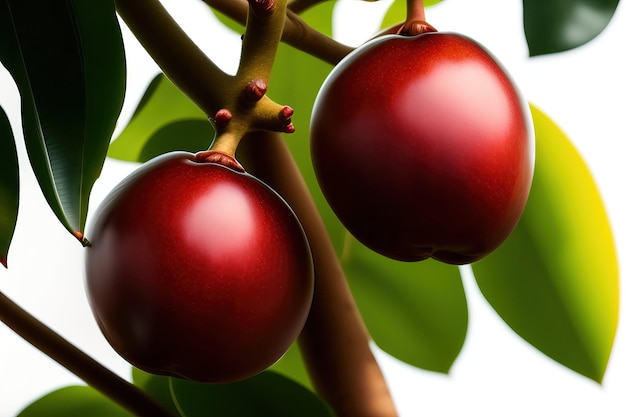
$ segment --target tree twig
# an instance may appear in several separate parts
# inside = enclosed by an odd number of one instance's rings
[[[153,417],[174,417],[170,413],[138,387],[123,379],[77,348],[27,312],[2,293],[0,291],[0,320],[20,336],[27,341],[88,384],[123,407],[138,416]]]
[[[299,14],[305,11],[319,3],[323,2],[328,0],[291,0],[288,4],[288,8],[295,13]]]
[[[249,23],[242,48],[241,60],[236,75],[232,76],[225,73],[214,64],[212,60],[199,49],[158,0],[116,0],[117,11],[140,42],[171,81],[176,85],[215,122],[217,136],[213,149],[231,155],[242,137],[248,130],[261,129],[290,132],[294,129],[291,123],[292,109],[274,102],[265,93],[269,76],[285,19],[285,0],[250,0],[255,7],[245,9]]]
[[[298,14],[291,10],[287,10],[285,24],[282,36],[282,41],[287,44],[333,65],[337,63],[350,52],[354,49],[331,38],[314,29],[303,20]],[[229,17],[242,25],[246,25],[246,20],[248,5],[246,0],[202,0],[209,6]]]
[[[116,0],[116,9],[126,23],[146,50],[159,65],[165,74],[201,108],[209,116],[217,111],[226,94],[223,87],[229,85],[232,77],[224,72],[207,57],[186,34],[158,0]]]

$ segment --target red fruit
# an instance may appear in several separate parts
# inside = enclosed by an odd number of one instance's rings
[[[452,264],[471,263],[487,255],[505,240],[517,223],[525,206],[530,187],[534,163],[534,135],[528,106],[502,67],[482,46],[459,34],[428,33],[412,37],[396,35],[383,36],[359,48],[337,65],[323,85],[314,105],[311,123],[311,150],[314,169],[323,192],[333,210],[349,231],[366,246],[390,258],[407,261],[419,261],[430,257]]]
[[[300,333],[309,311],[313,288],[313,267],[308,243],[299,221],[284,200],[266,185],[241,169],[235,159],[222,155],[217,163],[184,152],[176,152],[159,157],[147,163],[126,179],[106,198],[98,212],[90,234],[91,243],[86,256],[86,285],[92,310],[103,333],[115,350],[133,365],[152,373],[172,375],[205,382],[229,382],[252,376],[267,368],[280,358]]]

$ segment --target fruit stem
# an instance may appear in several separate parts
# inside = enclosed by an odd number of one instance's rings
[[[425,9],[423,0],[407,0],[407,21],[418,20],[425,21]]]
[[[21,337],[81,379],[89,385],[137,416],[173,417],[173,415],[156,402],[143,391],[134,385],[118,376],[70,343],[23,309],[0,291],[0,320]]]
[[[315,282],[313,302],[308,319],[299,339],[299,345],[310,377],[316,390],[331,406],[338,416],[361,416],[396,417],[397,413],[385,380],[370,347],[371,339],[355,302],[325,226],[306,184],[288,148],[280,134],[269,132],[255,132],[247,135],[240,145],[240,158],[248,171],[268,184],[286,199],[302,223],[311,247],[315,268]]]

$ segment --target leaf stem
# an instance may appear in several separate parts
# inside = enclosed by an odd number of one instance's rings
[[[307,186],[290,152],[280,134],[271,132],[252,132],[242,141],[239,151],[240,159],[248,171],[267,183],[286,199],[302,223],[311,246],[315,268],[315,285],[313,303],[306,325],[299,339],[299,345],[308,371],[316,391],[332,406],[338,416],[361,416],[396,417],[397,413],[385,380],[370,347],[371,339],[354,300],[346,279],[323,222]]]
[[[0,291],[0,320],[24,339],[94,388],[129,411],[139,416],[152,417],[172,417],[174,416],[136,386],[118,376],[70,343],[51,329],[24,310]]]

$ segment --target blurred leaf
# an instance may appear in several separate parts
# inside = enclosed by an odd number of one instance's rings
[[[211,8],[211,10],[219,21],[226,27],[230,29],[236,33],[243,34],[245,30],[245,26],[230,18],[219,11],[215,9]]]
[[[312,392],[287,378],[271,371],[266,371],[256,376],[236,383],[222,384],[203,384],[175,378],[171,378],[173,395],[182,415],[189,417],[224,416],[251,417],[308,417],[321,417],[333,415],[327,405]]]
[[[8,119],[3,109],[0,106],[0,261],[6,268],[9,249],[15,229],[17,219],[19,202],[19,173],[17,152],[11,127]]]
[[[147,393],[175,415],[178,415],[178,411],[175,404],[170,391],[170,377],[151,374],[134,367],[132,369],[132,378],[133,384],[145,391]]]
[[[554,0],[550,1],[540,0],[523,0],[523,10],[524,28],[530,55],[533,56],[564,51],[578,47],[590,41],[603,31],[611,19],[620,0]]]
[[[214,128],[204,113],[167,78],[162,74],[158,74],[151,82],[135,112],[128,124],[118,137],[114,140],[109,149],[109,156],[118,159],[136,162],[144,162],[160,154],[176,150],[184,150],[192,152],[207,149],[210,145],[214,137]]]
[[[132,417],[133,415],[91,387],[85,386],[68,386],[52,392],[39,399],[20,412],[17,417],[80,417],[84,416],[95,417]]]
[[[333,31],[332,29],[333,19],[332,21],[334,7],[338,1],[334,0],[317,3],[314,7],[309,8],[300,15],[308,24],[316,30],[332,38]]]
[[[122,39],[113,1],[65,0],[36,1],[32,0],[5,0],[0,3],[0,59],[14,78],[21,96],[24,135],[31,165],[47,201],[62,224],[79,238],[84,228],[91,189],[101,171],[110,139],[123,102],[125,87],[125,63]]]
[[[385,15],[381,24],[380,29],[385,29],[401,23],[405,22],[406,18],[407,8],[406,4],[406,0],[394,0],[390,5]],[[424,6],[428,7],[437,4],[443,0],[424,0]]]
[[[527,206],[518,226],[504,244],[493,253],[472,266],[478,285],[488,301],[511,328],[542,352],[571,369],[596,381],[601,382],[609,359],[617,327],[619,292],[617,256],[610,225],[600,194],[584,161],[562,131],[542,111],[532,108],[537,146],[535,175]]]
[[[468,314],[465,294],[458,267],[431,260],[412,263],[399,262],[384,257],[373,252],[348,235],[345,250],[341,257],[342,263],[355,299],[373,339],[380,348],[401,361],[423,369],[447,373],[461,350],[465,339],[468,323]]]
[[[317,182],[310,157],[309,136],[309,130],[310,116],[315,99],[322,83],[332,68],[329,64],[320,61],[287,45],[280,45],[272,73],[272,79],[280,80],[280,82],[269,84],[269,94],[277,102],[288,105],[294,108],[293,122],[296,129],[295,133],[283,136],[296,162],[313,197],[317,207],[323,219],[336,251],[340,251],[344,240],[345,230],[326,201]]]
[[[297,343],[294,343],[282,357],[279,361],[270,367],[270,370],[281,374],[291,379],[305,387],[311,390],[314,390],[312,384],[305,366]]]

